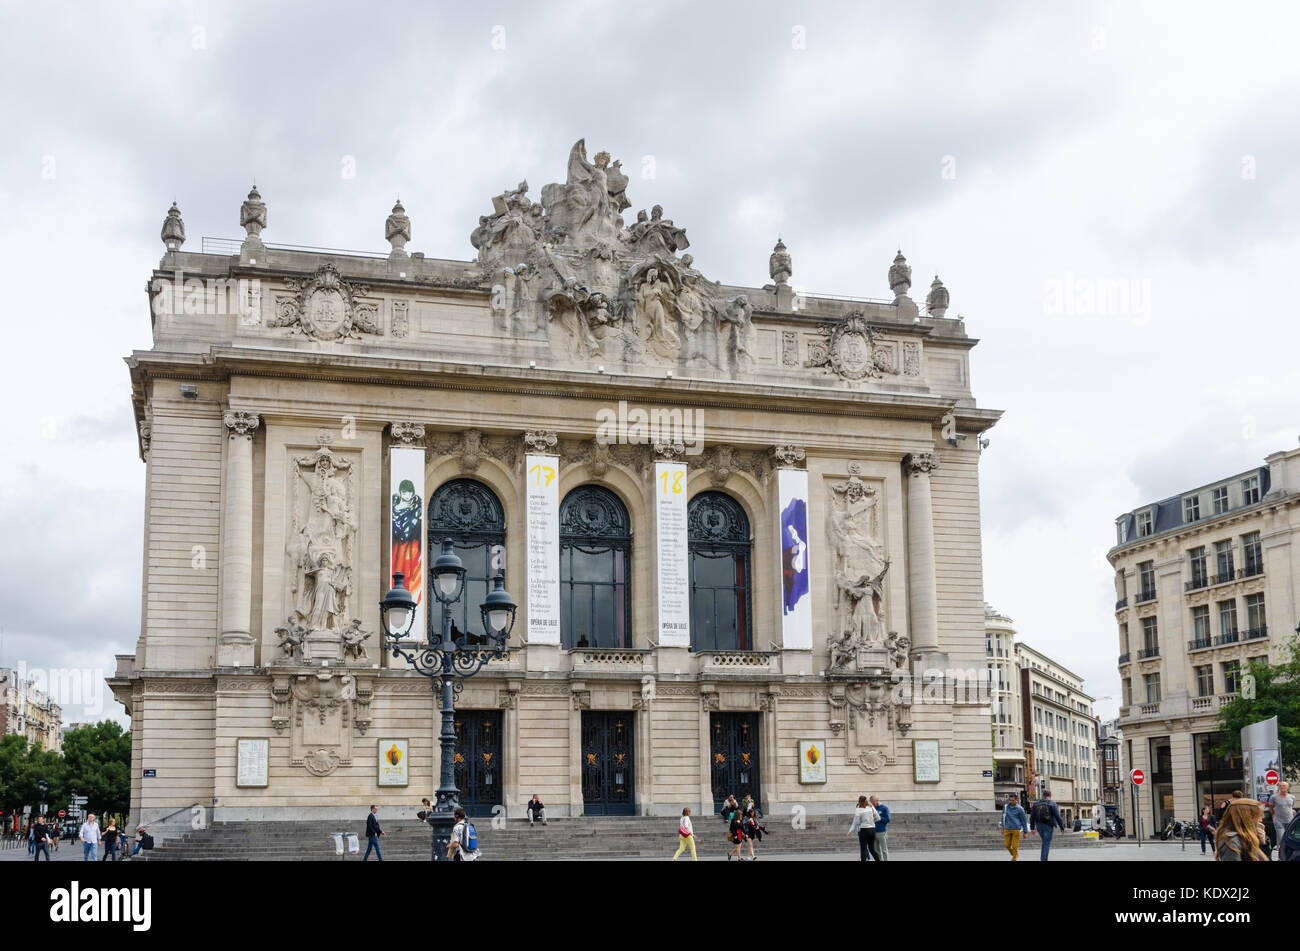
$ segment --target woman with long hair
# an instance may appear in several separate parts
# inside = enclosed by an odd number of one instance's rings
[[[1207,853],[1207,843],[1214,834],[1216,828],[1217,822],[1212,809],[1208,804],[1203,807],[1199,822],[1199,831],[1202,855]]]
[[[852,837],[856,831],[859,841],[860,861],[867,862],[869,855],[872,860],[879,861],[880,857],[877,852],[875,838],[875,825],[879,818],[878,813],[869,803],[868,796],[860,796],[853,817],[851,825],[845,837]]]
[[[1264,808],[1257,800],[1241,798],[1232,800],[1225,810],[1216,834],[1216,861],[1269,861],[1268,853],[1263,850],[1264,835],[1261,823]]]

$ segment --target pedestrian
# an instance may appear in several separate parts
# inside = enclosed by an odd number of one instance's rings
[[[1002,817],[999,825],[1003,834],[1004,847],[1010,854],[1013,862],[1018,860],[1018,850],[1022,833],[1027,835],[1029,828],[1025,811],[1019,804],[1017,794],[1011,794],[1003,808]]]
[[[673,862],[677,860],[684,850],[689,847],[691,853],[692,861],[698,861],[692,824],[690,817],[691,811],[688,807],[683,809],[678,829],[679,841],[679,846],[673,857]]]
[[[730,794],[725,801],[720,814],[724,820],[729,823],[735,814],[739,812],[739,806],[734,794]]]
[[[28,849],[29,855],[34,854],[35,848],[34,849],[35,823],[29,819],[27,834]]]
[[[430,800],[427,798],[422,798],[421,803],[422,807],[416,814],[417,819],[421,821],[426,821],[432,811],[432,806]]]
[[[372,805],[366,821],[365,833],[368,840],[368,846],[362,861],[367,861],[372,849],[376,853],[379,862],[383,862],[379,839],[387,836],[381,828],[377,818],[377,805]]]
[[[872,807],[876,810],[878,817],[875,827],[875,837],[876,851],[880,861],[888,861],[887,834],[887,827],[891,819],[890,811],[886,804],[881,803],[878,797],[874,795],[869,800]]]
[[[750,804],[748,808],[743,814],[742,823],[742,832],[748,847],[749,858],[752,862],[756,859],[754,844],[756,840],[761,838],[762,832],[759,823],[756,809],[751,800],[747,800]]]
[[[1264,850],[1264,838],[1261,820],[1264,814],[1263,804],[1255,800],[1236,798],[1230,802],[1218,827],[1216,835],[1216,861],[1269,861],[1269,856]]]
[[[136,843],[132,852],[132,856],[138,854],[142,849],[146,850],[152,850],[154,846],[154,839],[147,831],[145,827],[140,827],[137,831],[137,836]]]
[[[1212,841],[1218,823],[1213,810],[1206,804],[1203,808],[1199,821],[1199,830],[1202,855],[1207,853],[1207,842]]]
[[[1037,832],[1041,840],[1040,861],[1048,861],[1053,836],[1057,828],[1064,830],[1065,826],[1058,807],[1051,797],[1051,791],[1044,790],[1042,799],[1035,803],[1030,813],[1030,829]]]
[[[1268,798],[1268,810],[1272,821],[1272,825],[1275,832],[1274,841],[1279,844],[1285,839],[1287,828],[1295,815],[1295,796],[1289,793],[1289,782],[1283,781],[1278,784],[1277,790]]]
[[[110,818],[107,826],[103,832],[102,836],[104,845],[104,854],[102,860],[117,862],[117,844],[120,833],[116,825],[115,820]]]
[[[48,844],[49,829],[45,822],[44,817],[39,817],[30,827],[34,860],[39,861],[43,852],[47,862],[51,860]]]
[[[533,795],[527,806],[530,822],[530,828],[535,826],[536,821],[540,819],[544,826],[548,824],[544,805],[537,794]]]
[[[860,856],[860,861],[864,862],[868,861],[868,855],[879,862],[879,856],[876,850],[875,837],[875,825],[879,817],[876,811],[870,804],[867,796],[860,796],[856,806],[849,831],[845,835],[851,838],[856,831],[859,840]]]
[[[732,844],[732,848],[728,853],[728,861],[733,857],[743,861],[741,852],[745,839],[743,827],[743,820],[738,806],[730,812],[728,820],[728,842]]]
[[[761,812],[757,809],[757,805],[751,794],[746,794],[740,805],[740,811],[743,816],[748,814],[751,809],[755,812],[756,818],[762,818]]]
[[[97,860],[97,851],[101,838],[101,833],[94,813],[88,815],[87,819],[79,829],[79,838],[83,845],[83,861],[93,862]]]
[[[476,831],[463,808],[457,807],[453,814],[456,820],[448,847],[448,858],[454,861],[474,861],[480,857],[480,851],[477,844]]]

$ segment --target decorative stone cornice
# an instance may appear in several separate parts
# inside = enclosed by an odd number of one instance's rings
[[[652,447],[656,461],[671,462],[678,462],[683,460],[685,456],[685,448],[683,443],[677,442],[655,442]]]
[[[555,452],[558,441],[558,437],[555,431],[541,430],[530,430],[525,432],[523,439],[525,447],[528,452],[539,454],[551,454]]]
[[[512,440],[491,439],[478,429],[469,429],[458,435],[443,439],[437,434],[430,434],[426,441],[430,451],[438,455],[457,457],[458,466],[464,474],[473,474],[485,458],[494,458],[508,469],[513,469],[518,459],[518,444]]]
[[[415,448],[418,443],[422,447],[425,436],[425,429],[423,425],[414,421],[392,421],[389,427],[392,444],[406,446]]]
[[[591,692],[588,690],[574,690],[572,694],[572,704],[574,710],[587,710],[591,709]]]
[[[244,438],[251,440],[255,431],[260,424],[260,418],[257,414],[238,411],[226,411],[223,415],[223,422],[229,433],[229,439]]]
[[[799,464],[805,460],[806,456],[805,449],[801,446],[791,444],[774,446],[772,453],[779,468],[799,468]]]
[[[938,452],[927,451],[908,454],[904,459],[909,475],[929,474],[939,466]]]

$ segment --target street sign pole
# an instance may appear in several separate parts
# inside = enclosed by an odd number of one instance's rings
[[[1137,824],[1136,834],[1138,847],[1141,848],[1142,829],[1140,807],[1140,789],[1145,779],[1145,775],[1143,770],[1135,768],[1130,772],[1130,780],[1133,787],[1133,799],[1135,804],[1135,808]]]

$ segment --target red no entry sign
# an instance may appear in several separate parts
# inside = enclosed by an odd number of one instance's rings
[[[1271,787],[1275,787],[1278,785],[1280,778],[1278,771],[1269,769],[1265,774],[1265,781],[1267,786]]]
[[[1142,785],[1145,780],[1145,773],[1140,769],[1133,769],[1130,775],[1131,782],[1135,785],[1138,786]]]
[[[64,818],[66,816],[66,812],[63,810],[59,810],[57,815],[61,818]]]

